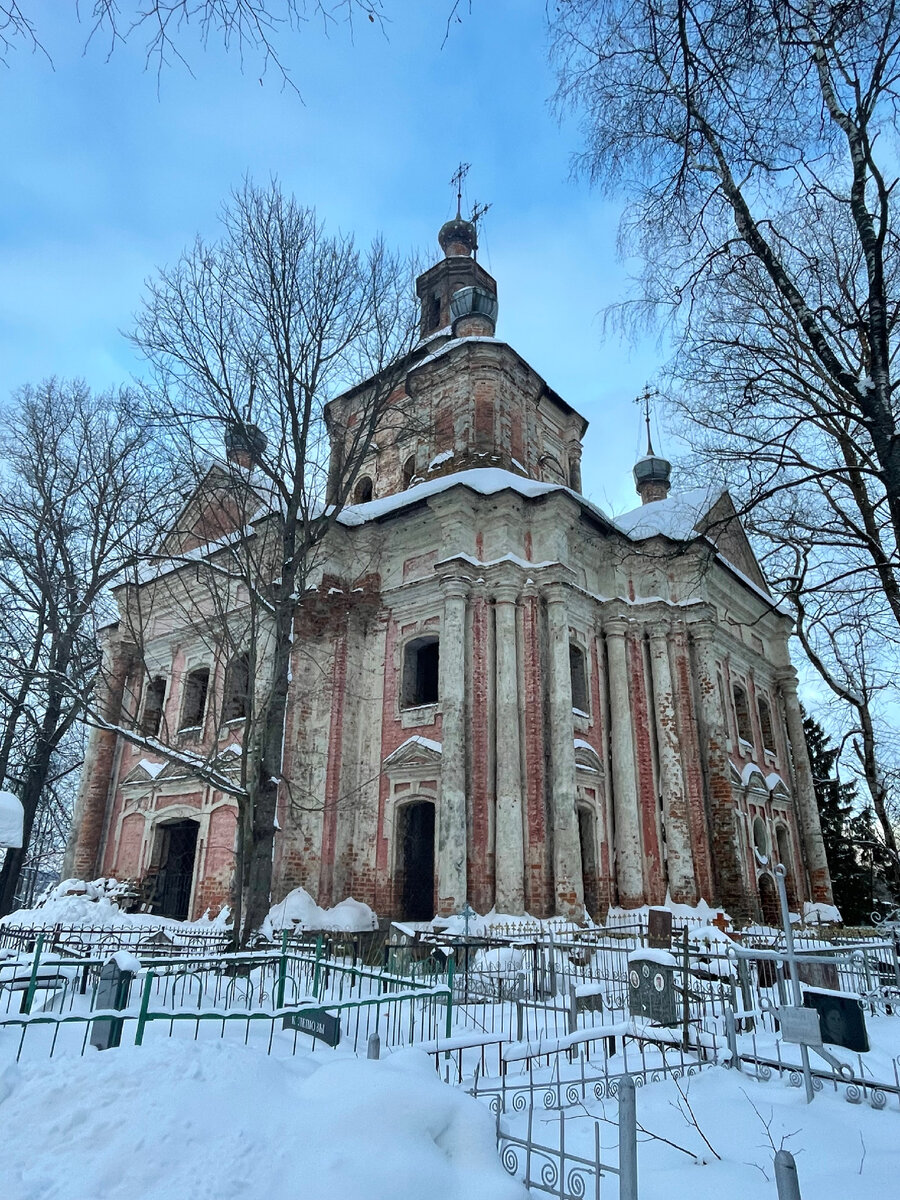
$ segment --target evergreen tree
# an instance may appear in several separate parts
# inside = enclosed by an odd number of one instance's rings
[[[823,837],[832,880],[834,901],[847,925],[869,924],[872,909],[891,903],[886,883],[887,851],[877,837],[871,807],[859,809],[856,782],[842,782],[834,769],[839,749],[831,745],[827,734],[820,724],[810,717],[804,717],[804,729],[811,765]]]

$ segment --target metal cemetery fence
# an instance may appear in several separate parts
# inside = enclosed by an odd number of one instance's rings
[[[616,1166],[601,1162],[600,1121],[593,1121],[593,1137],[594,1153],[590,1158],[572,1153],[566,1145],[566,1113],[559,1111],[557,1145],[547,1145],[534,1139],[534,1107],[528,1108],[527,1129],[523,1138],[503,1129],[501,1113],[496,1114],[496,1135],[501,1162],[508,1173],[522,1180],[528,1190],[552,1195],[560,1200],[578,1200],[589,1197],[600,1200],[602,1178],[606,1175],[618,1176],[618,1200],[638,1200],[637,1151],[637,1132],[634,1081],[625,1076],[617,1084],[618,1108],[619,1160]]]

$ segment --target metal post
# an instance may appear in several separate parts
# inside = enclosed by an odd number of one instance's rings
[[[154,977],[154,971],[149,969],[146,976],[142,994],[141,1005],[135,1033],[135,1045],[142,1045],[144,1031],[147,1020],[150,998]]]
[[[281,947],[276,998],[276,1007],[280,1009],[284,1006],[284,998],[286,981],[287,961],[287,946],[288,932],[285,928],[282,932]]]
[[[447,991],[445,1033],[447,1038],[451,1037],[452,1033],[453,1015],[453,986],[455,961],[452,948],[448,954],[447,965]]]
[[[799,964],[795,953],[785,881],[786,871],[785,867],[779,863],[774,868],[778,888],[783,925],[785,930],[786,948],[786,958],[790,967],[792,990],[795,1007],[802,1007],[802,994],[799,978]],[[810,1069],[808,1047],[804,1044],[800,1044],[800,1051],[807,1102],[812,1102],[814,1095],[812,1077]]]
[[[774,1166],[778,1200],[801,1200],[796,1164],[793,1156],[789,1151],[782,1149],[776,1152],[774,1159]]]
[[[378,1060],[380,1057],[380,1036],[377,1031],[369,1035],[367,1045],[367,1058],[371,1060]]]
[[[577,1019],[578,1009],[577,1004],[576,985],[570,982],[569,989],[568,1030],[568,1034],[574,1034],[578,1029]]]
[[[683,927],[682,964],[683,969],[682,988],[682,1048],[686,1051],[690,1046],[690,1023],[689,958],[689,937],[687,924]]]
[[[313,986],[313,995],[317,1000],[320,999],[319,992],[319,985],[321,969],[321,958],[323,947],[323,936],[319,934],[316,941]]]
[[[523,1003],[525,987],[525,973],[523,969],[520,969],[517,974],[516,1013],[516,1042],[522,1042],[524,1033],[524,1018]]]
[[[22,1007],[22,1012],[26,1014],[30,1014],[37,985],[39,965],[44,941],[43,933],[38,935],[35,947],[33,960],[29,983]]]
[[[620,1079],[618,1088],[619,1124],[619,1200],[638,1200],[637,1130],[636,1115],[635,1086],[633,1078],[626,1075]]]

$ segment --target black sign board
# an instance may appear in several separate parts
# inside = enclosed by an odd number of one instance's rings
[[[658,908],[650,908],[648,916],[648,943],[650,948],[670,950],[672,938],[673,916],[670,910]]]
[[[341,1034],[340,1019],[319,1009],[308,1008],[300,1010],[285,1017],[283,1025],[284,1029],[294,1029],[319,1039],[333,1047],[339,1045]]]
[[[870,1049],[863,1010],[858,999],[852,996],[821,990],[807,990],[804,995],[804,1006],[818,1010],[823,1043],[840,1046],[856,1052],[866,1052]]]
[[[129,991],[135,973],[120,969],[112,958],[101,968],[93,1009],[122,1009],[127,1006]],[[92,1045],[101,1050],[116,1047],[120,1045],[124,1020],[109,1018],[100,1018],[93,1021],[90,1039]]]

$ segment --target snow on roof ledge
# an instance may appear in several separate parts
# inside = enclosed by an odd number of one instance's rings
[[[338,518],[338,522],[347,526],[359,526],[407,507],[456,486],[464,486],[483,495],[492,495],[505,490],[513,490],[526,497],[537,497],[557,491],[573,493],[561,484],[546,483],[523,477],[500,468],[473,468],[468,470],[453,473],[415,485],[402,492],[362,504],[345,507]]]

